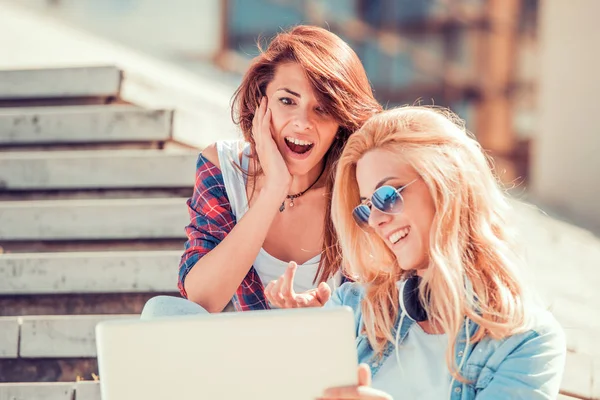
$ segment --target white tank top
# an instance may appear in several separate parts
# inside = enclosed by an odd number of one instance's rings
[[[248,172],[250,145],[241,141],[218,141],[217,145],[220,167],[230,204],[237,221],[240,221],[248,209],[248,201],[246,191],[246,175],[241,171]],[[272,256],[261,247],[253,265],[265,287],[272,280],[278,279],[286,270],[288,263]],[[297,293],[304,292],[317,286],[312,282],[315,278],[321,257],[319,254],[303,264],[299,264],[295,274],[294,289]],[[339,272],[327,282],[333,290],[340,285],[341,275]],[[239,159],[240,151],[242,155],[241,164]]]

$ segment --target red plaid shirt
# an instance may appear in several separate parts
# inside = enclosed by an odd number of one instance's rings
[[[235,226],[236,218],[232,211],[220,169],[200,154],[197,163],[195,185],[193,195],[187,202],[191,223],[185,228],[188,239],[185,244],[185,250],[180,260],[178,287],[182,295],[187,298],[187,294],[184,287],[185,278],[193,266],[205,255],[217,246]],[[238,311],[269,309],[269,305],[264,295],[264,287],[255,269],[251,267],[231,300]]]

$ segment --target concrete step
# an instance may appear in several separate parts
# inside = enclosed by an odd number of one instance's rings
[[[577,397],[573,397],[562,393],[558,395],[557,400],[577,400],[582,398]]]
[[[75,383],[75,386],[73,400],[101,400],[101,396],[100,387],[99,381],[80,381]]]
[[[568,348],[572,351],[593,356],[600,356],[600,350],[596,343],[600,333],[600,319],[592,317],[600,314],[600,292],[596,289],[600,284],[600,275],[597,268],[600,263],[600,239],[588,231],[549,217],[535,207],[514,201],[514,221],[519,233],[518,237],[526,257],[527,270],[523,272],[547,308],[552,312],[565,331]]]
[[[96,357],[95,326],[102,321],[116,319],[138,319],[139,315],[66,315],[62,316],[39,316],[19,317],[20,323],[19,348],[19,357],[24,358],[71,358]]]
[[[13,359],[0,359],[0,382],[20,382],[24,383],[29,382],[75,382],[81,380],[93,380],[98,373],[98,364],[96,358],[64,358],[60,359],[46,358],[37,359],[21,358]]]
[[[78,382],[42,383],[0,383],[0,400],[23,400],[27,399],[60,400],[100,400],[100,386],[99,381],[82,381]],[[574,397],[560,393],[556,400],[572,400],[583,399],[580,397]]]
[[[0,153],[0,188],[9,191],[66,189],[71,190],[105,188],[161,188],[194,187],[194,169],[198,154],[194,151],[169,152],[161,150],[89,150],[84,151],[22,152],[14,152]]]
[[[9,201],[37,201],[60,200],[66,200],[125,199],[176,198],[189,197],[194,189],[189,186],[185,187],[167,188],[98,188],[81,190],[67,189],[35,190],[0,190],[0,202]]]
[[[116,319],[138,319],[140,315],[71,315],[47,316],[1,317],[0,334],[9,339],[2,346],[3,358],[75,358],[96,357],[95,326],[102,321]],[[14,324],[18,327],[16,344],[14,338]]]
[[[561,296],[561,292],[557,292],[556,298],[550,309],[561,325],[565,333],[568,349],[573,352],[600,357],[600,349],[597,343],[600,330],[600,321],[596,318],[589,316],[600,315],[600,305],[592,302],[588,303],[580,303],[577,298],[573,299],[565,296]]]
[[[177,291],[171,290],[167,292],[148,292],[118,293],[114,292],[104,293],[65,293],[26,295],[0,295],[0,316],[8,317],[21,316],[50,315],[89,315],[112,314],[140,314],[145,304],[149,299],[158,295],[178,296]],[[176,279],[176,270],[169,279],[170,284]],[[0,383],[3,378],[0,374]]]
[[[0,358],[14,358],[18,357],[18,346],[20,325],[17,317],[0,317]]]
[[[95,67],[84,67],[16,70],[0,70],[0,100],[5,100],[67,98],[83,98],[96,97],[103,98],[118,97],[122,80],[122,72],[114,66],[97,66]]]
[[[565,373],[561,385],[561,393],[577,398],[584,399],[600,399],[600,357],[595,357],[585,354],[580,354],[569,352],[567,354]]]
[[[177,292],[175,273],[182,251],[147,251],[143,252],[88,252],[0,254],[0,295],[8,295],[74,293],[113,293],[154,292]]]
[[[33,399],[56,400],[73,400],[75,393],[74,383],[53,382],[55,383],[0,383],[0,400],[26,400]]]
[[[62,241],[34,241],[30,240],[12,241],[6,241],[0,242],[1,251],[5,254],[14,253],[30,253],[41,252],[45,253],[66,252],[94,252],[117,251],[146,251],[173,250],[182,251],[183,241],[181,237],[179,238],[154,239],[120,240],[121,239],[107,240],[96,240],[74,241],[70,240]]]
[[[0,383],[0,400],[97,400],[101,400],[99,381],[81,381],[79,382],[23,383]]]
[[[142,109],[137,107],[121,105],[105,105],[106,106],[38,107],[0,108],[0,145],[21,145],[44,144],[73,143],[99,143],[122,142],[158,141],[166,141],[171,137],[171,131],[172,111]]]
[[[149,239],[173,239],[185,237],[184,228],[190,221],[185,204],[186,198],[158,199],[64,200],[32,201],[10,201],[0,202],[0,241],[73,240]]]

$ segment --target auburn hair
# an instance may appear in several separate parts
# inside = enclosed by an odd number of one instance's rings
[[[252,122],[261,98],[266,94],[266,87],[273,79],[278,65],[286,63],[298,63],[305,72],[317,98],[325,111],[334,118],[340,127],[337,136],[325,157],[325,189],[330,200],[335,176],[335,165],[348,138],[370,117],[383,109],[374,96],[364,68],[356,53],[340,38],[331,32],[319,27],[302,25],[294,27],[276,35],[265,50],[259,45],[260,54],[253,59],[239,87],[233,96],[232,107],[232,117],[234,122],[240,126],[244,139],[251,145],[251,158],[254,163],[254,173],[250,178],[255,179],[261,172],[256,155],[255,143],[252,137]],[[341,260],[337,238],[331,218],[331,201],[328,202],[325,216],[322,255],[315,281],[326,281],[339,269]]]

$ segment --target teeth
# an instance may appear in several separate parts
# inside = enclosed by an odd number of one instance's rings
[[[389,237],[389,241],[393,244],[395,244],[400,240],[407,236],[409,232],[410,229],[408,227],[406,228],[405,228],[396,232]]]
[[[289,142],[297,145],[308,146],[313,144],[313,143],[294,138],[288,137],[284,138]]]

